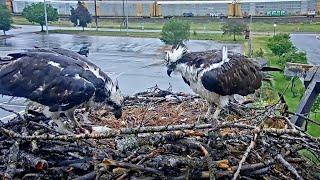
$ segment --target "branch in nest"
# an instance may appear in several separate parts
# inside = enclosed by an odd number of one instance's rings
[[[239,163],[238,167],[232,179],[235,180],[236,180],[240,173],[240,171],[242,167],[242,165],[246,160],[249,154],[254,147],[255,146],[258,135],[258,133],[255,133],[253,140],[251,141],[249,146],[247,148],[242,158]],[[258,127],[257,130],[260,130]]]
[[[254,129],[257,127],[245,124],[230,122],[225,122],[227,123],[223,123],[219,125],[218,126],[208,130],[209,132],[216,131],[222,128],[234,128],[249,129]]]
[[[131,128],[111,129],[106,131],[105,130],[103,134],[87,134],[67,135],[63,135],[55,136],[57,135],[46,134],[34,136],[23,136],[10,130],[4,128],[0,128],[0,132],[10,137],[19,139],[30,140],[59,140],[66,141],[70,140],[89,139],[103,139],[115,137],[115,136],[123,134],[134,134],[143,133],[156,132],[173,131],[180,130],[201,129],[211,128],[214,127],[210,124],[202,124],[198,125],[194,124],[189,124],[187,125],[179,125],[159,126],[141,127]]]
[[[124,162],[121,162],[109,159],[104,159],[103,161],[103,165],[107,168],[108,166],[112,166],[125,168],[129,168],[130,170],[137,171],[147,172],[149,173],[156,174],[161,177],[164,177],[164,174],[162,172],[152,168],[146,167],[142,165],[138,165]]]
[[[20,155],[24,160],[26,164],[26,165],[30,166],[35,169],[39,171],[45,170],[48,166],[48,164],[46,160],[40,159],[40,158],[26,152],[22,152],[24,151],[20,152]]]
[[[285,160],[281,154],[278,154],[276,157],[277,160],[293,174],[295,175],[296,179],[301,180],[303,179],[299,174],[295,168],[288,162]]]
[[[320,139],[315,137],[313,137],[298,130],[294,129],[281,129],[271,128],[267,128],[269,129],[264,129],[258,130],[261,132],[270,134],[285,135],[283,134],[296,135],[302,137],[306,137],[315,142],[320,143]]]

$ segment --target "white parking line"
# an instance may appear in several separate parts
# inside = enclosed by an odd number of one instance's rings
[[[12,118],[16,116],[15,114],[13,114],[0,118],[0,121],[4,122],[6,119]],[[17,113],[21,114],[25,111],[23,110],[24,111],[20,111]]]

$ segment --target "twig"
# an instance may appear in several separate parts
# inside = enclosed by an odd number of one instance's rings
[[[234,128],[249,129],[254,129],[257,127],[245,124],[238,123],[232,122],[225,122],[227,123],[223,123],[219,125],[218,126],[208,130],[208,132],[216,131],[222,128]]]
[[[288,162],[285,160],[281,154],[278,154],[276,157],[277,160],[293,174],[295,175],[296,179],[301,180],[303,179],[299,174],[295,168]]]
[[[298,130],[294,129],[282,129],[270,128],[266,128],[268,129],[264,129],[258,130],[264,133],[275,134],[279,135],[288,134],[295,135],[303,137],[306,137],[318,143],[320,143],[320,139],[315,137],[313,137]]]
[[[212,124],[202,124],[198,125],[194,124],[189,124],[187,125],[180,125],[158,126],[141,127],[135,128],[129,128],[113,129],[105,131],[105,133],[101,134],[87,134],[67,135],[63,135],[55,136],[57,135],[46,134],[35,136],[23,136],[16,133],[10,130],[1,127],[0,129],[0,133],[2,133],[12,138],[15,138],[27,140],[61,140],[66,141],[70,140],[89,139],[103,139],[115,137],[115,136],[123,134],[129,134],[148,133],[159,132],[170,131],[185,130],[196,129],[200,129],[213,128]]]
[[[295,113],[294,112],[286,111],[288,114],[294,115],[304,119],[317,125],[320,126],[320,123],[309,118],[301,114]]]
[[[242,158],[239,163],[238,167],[232,179],[232,180],[236,180],[240,173],[240,171],[242,167],[242,165],[246,160],[251,150],[252,149],[254,148],[256,140],[257,140],[258,134],[259,133],[255,133],[253,140],[251,141],[249,146],[247,148]],[[259,128],[256,129],[259,130]]]
[[[109,166],[114,166],[118,167],[129,168],[129,169],[137,171],[137,170],[140,171],[146,172],[159,175],[159,176],[163,177],[165,175],[162,172],[152,168],[146,167],[142,165],[137,165],[129,163],[121,162],[109,159],[104,159],[103,161],[103,165],[108,167]]]
[[[199,143],[200,144],[198,144],[203,153],[204,153],[205,157],[206,160],[208,165],[209,173],[210,180],[215,180],[215,172],[214,168],[215,164],[213,161],[212,157],[211,156],[205,147]]]

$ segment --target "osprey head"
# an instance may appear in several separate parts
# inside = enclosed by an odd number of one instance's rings
[[[122,115],[122,106],[124,103],[124,97],[123,97],[119,88],[117,80],[115,84],[111,81],[107,81],[105,87],[108,92],[109,92],[110,96],[107,98],[105,103],[107,104],[108,108],[110,108],[114,114],[117,119],[119,119]]]
[[[167,69],[168,67],[167,72],[168,76],[170,76],[173,71],[174,71],[176,67],[177,61],[183,57],[188,51],[186,47],[183,43],[179,43],[181,44],[175,45],[173,46],[171,50],[166,52],[166,56],[165,58]]]

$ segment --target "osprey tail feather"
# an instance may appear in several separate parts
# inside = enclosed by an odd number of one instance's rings
[[[269,67],[265,66],[267,67],[263,67],[262,66],[261,71],[265,71],[263,72],[268,71],[274,71],[283,72],[283,70],[279,68],[275,67]]]

